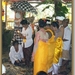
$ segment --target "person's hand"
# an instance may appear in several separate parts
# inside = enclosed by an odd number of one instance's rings
[[[22,59],[23,63],[25,60],[23,57]]]
[[[19,60],[16,60],[17,63],[19,63]]]
[[[17,34],[21,33],[20,32],[20,30],[16,30]]]
[[[17,30],[17,34],[23,39],[26,39],[26,36],[23,36],[19,30]],[[28,34],[27,33],[27,35],[28,35]]]
[[[22,36],[22,35],[20,31],[17,31],[17,33],[21,38]]]
[[[18,33],[21,38],[22,34],[20,33]]]

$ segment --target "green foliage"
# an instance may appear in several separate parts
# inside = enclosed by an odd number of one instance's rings
[[[62,6],[62,3],[60,1],[57,6],[56,4],[55,11],[55,15],[58,16],[64,16],[65,18],[65,14],[69,13],[68,12],[68,10],[66,6]]]

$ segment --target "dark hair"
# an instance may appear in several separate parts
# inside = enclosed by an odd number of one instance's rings
[[[39,27],[43,28],[44,27],[46,26],[46,20],[40,19],[39,18],[38,24],[39,22]]]
[[[36,75],[47,75],[47,73],[43,71],[39,71]]]
[[[28,26],[29,22],[25,19],[21,21],[20,24],[25,25],[27,24]]]
[[[69,23],[69,19],[64,19],[63,22]]]
[[[54,27],[60,28],[59,27],[59,26],[58,22],[54,22],[54,21],[50,24]]]
[[[18,41],[16,40],[13,41],[13,46],[16,44],[18,44]]]

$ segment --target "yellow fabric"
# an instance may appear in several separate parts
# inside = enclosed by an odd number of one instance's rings
[[[56,37],[52,34],[54,33],[50,30],[46,30],[49,31],[51,31],[49,32],[53,35],[52,36],[48,41],[49,42],[44,42],[40,40],[38,44],[38,47],[35,54],[34,59],[34,75],[38,74],[37,73],[37,72],[42,71],[43,71],[47,72],[48,70],[49,68],[50,70],[51,65],[52,67],[54,55],[55,43],[54,37]]]
[[[62,38],[58,37],[56,40],[55,48],[55,52],[54,56],[53,63],[58,63],[60,57],[62,57],[62,49],[63,43]]]
[[[59,36],[56,40],[56,42],[54,38],[55,38],[55,37],[53,33],[50,29],[45,30],[48,31],[52,34],[52,37],[46,42],[44,42],[40,40],[38,44],[38,47],[34,56],[34,75],[35,75],[38,73],[36,72],[43,71],[47,72],[49,68],[50,69],[51,68],[53,63],[58,63],[59,58],[62,56],[62,45],[63,43],[61,38]]]
[[[52,35],[50,39],[47,41],[52,42],[56,41],[54,39],[55,37],[52,31],[53,30],[48,29],[45,31],[49,31]]]
[[[55,42],[50,43],[48,45],[49,49],[47,50],[49,50],[48,55],[48,59],[47,68],[50,69],[52,67],[54,55],[55,47]]]
[[[47,31],[50,31],[52,35],[52,37],[48,41],[49,42],[49,50],[50,52],[49,52],[49,62],[48,63],[49,64],[48,67],[51,67],[51,66],[53,63],[58,63],[60,57],[62,57],[62,46],[63,46],[63,41],[61,37],[59,37],[56,39],[56,42],[54,38],[56,37],[53,35],[53,32],[50,29],[47,29]],[[52,63],[53,60],[53,63]],[[53,55],[54,55],[54,56]],[[53,57],[52,56],[53,56]],[[52,58],[51,57],[52,57]],[[53,58],[54,57],[54,58]]]
[[[34,75],[36,75],[38,73],[36,72],[43,71],[47,72],[47,66],[46,68],[47,64],[48,60],[47,61],[48,57],[48,47],[47,43],[44,42],[40,40],[38,44],[38,47],[35,54],[34,59]]]
[[[47,43],[48,43],[48,52],[49,50],[48,54],[48,58],[47,69],[50,69],[52,67],[54,55],[55,47],[55,38],[54,40],[55,37],[52,31],[53,30],[48,29],[45,31],[49,31],[52,35],[50,39],[49,39]]]
[[[26,39],[23,39],[23,43],[27,42],[26,41]]]

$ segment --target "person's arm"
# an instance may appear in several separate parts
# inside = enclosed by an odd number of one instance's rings
[[[61,34],[62,39],[63,39],[64,33],[64,27],[63,26],[60,28]]]
[[[34,45],[33,52],[35,52],[37,48],[39,40],[40,40],[40,36],[38,32],[37,32],[34,39]]]
[[[32,35],[33,33],[31,28],[30,27],[27,31],[26,38],[27,40],[32,38]]]
[[[22,39],[26,39],[26,36],[23,36],[20,32],[19,35]]]
[[[52,36],[51,32],[47,31],[49,38],[49,40]]]
[[[24,28],[22,28],[22,32],[18,31],[17,30],[17,34],[23,39],[27,39],[25,38],[27,37],[22,34],[24,30]]]
[[[71,32],[72,31],[68,30],[64,33],[64,36],[63,41],[69,41],[71,38]]]
[[[68,41],[68,39],[63,39],[63,41]]]
[[[39,33],[36,33],[34,40],[34,48],[33,49],[31,61],[34,61],[34,57],[36,50],[38,46],[38,43],[40,38]]]

